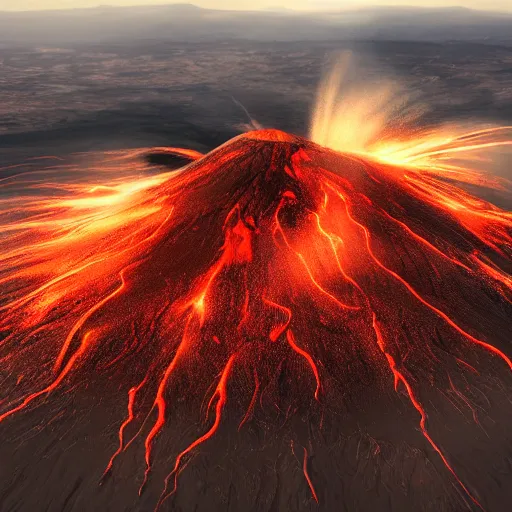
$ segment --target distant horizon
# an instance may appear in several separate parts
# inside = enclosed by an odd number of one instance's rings
[[[478,12],[490,12],[512,14],[512,4],[507,0],[491,0],[485,4],[480,0],[461,0],[447,5],[444,0],[408,0],[383,1],[351,0],[340,5],[332,0],[313,2],[309,0],[282,0],[259,7],[246,8],[231,0],[200,0],[191,2],[148,0],[144,4],[144,0],[115,0],[104,2],[96,0],[39,0],[35,2],[31,0],[0,0],[0,12],[31,12],[68,11],[88,9],[110,8],[145,7],[149,8],[156,7],[189,6],[209,10],[222,10],[238,12],[254,11],[312,13],[340,12],[347,11],[375,9],[395,9],[418,8],[428,10],[453,9],[457,8],[466,9]]]

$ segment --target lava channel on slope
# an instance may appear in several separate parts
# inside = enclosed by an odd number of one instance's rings
[[[512,222],[510,214],[471,194],[433,170],[395,165],[360,155],[340,153],[277,130],[261,130],[241,135],[206,155],[175,149],[160,149],[191,160],[178,171],[96,185],[78,180],[61,186],[54,195],[4,198],[2,265],[1,326],[2,392],[0,428],[45,407],[45,414],[37,418],[38,429],[50,428],[56,417],[80,417],[78,396],[90,393],[113,403],[109,434],[101,433],[112,450],[98,455],[102,466],[94,476],[98,491],[107,489],[131,451],[138,461],[131,484],[143,501],[153,488],[153,509],[187,509],[179,501],[197,481],[203,459],[215,473],[231,470],[259,475],[258,483],[237,489],[236,510],[335,510],[343,502],[359,509],[430,510],[498,509],[484,479],[490,468],[479,454],[492,452],[510,424],[510,350]],[[134,165],[144,152],[104,154],[104,168]],[[23,187],[41,187],[24,176]],[[15,186],[15,178],[2,182],[3,189]],[[271,491],[263,487],[277,477]],[[492,421],[497,410],[504,420]]]

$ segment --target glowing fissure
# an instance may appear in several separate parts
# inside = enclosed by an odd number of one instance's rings
[[[193,442],[177,456],[174,467],[172,471],[165,480],[165,487],[159,502],[157,505],[157,509],[169,495],[167,492],[168,484],[171,477],[174,476],[174,487],[170,494],[176,493],[177,485],[178,471],[183,458],[198,446],[212,437],[218,429],[220,424],[223,410],[227,400],[227,383],[236,355],[232,355],[228,361],[221,375],[219,382],[215,391],[214,396],[217,400],[215,411],[215,419],[213,424],[207,432]]]

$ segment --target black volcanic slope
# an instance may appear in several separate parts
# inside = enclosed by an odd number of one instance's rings
[[[430,171],[405,169],[331,151],[298,137],[271,130],[244,134],[203,157],[195,152],[176,152],[190,163],[183,169],[146,178],[136,177],[108,183],[109,171],[131,166],[135,177],[146,159],[140,152],[105,154],[96,164],[103,179],[64,184],[49,196],[49,182],[29,183],[40,192],[17,200],[0,212],[7,243],[1,250],[0,356],[2,360],[0,509],[4,511],[285,511],[505,511],[512,498],[509,481],[511,469],[510,409],[511,215],[467,193]],[[165,150],[150,155],[167,164]],[[12,179],[4,187],[24,186]]]

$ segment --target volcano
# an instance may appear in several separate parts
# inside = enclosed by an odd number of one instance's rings
[[[512,225],[511,214],[471,194],[458,182],[462,174],[445,175],[432,168],[393,165],[367,156],[333,151],[305,139],[275,130],[260,130],[241,135],[207,154],[164,147],[153,153],[177,155],[189,162],[179,170],[103,184],[73,181],[50,195],[11,199],[19,208],[5,206],[1,219],[8,243],[2,250],[0,319],[2,372],[0,424],[5,439],[4,456],[14,461],[3,492],[4,510],[342,510],[503,510],[512,497],[504,482],[510,470],[511,378],[510,348]],[[104,154],[98,167],[141,169],[143,151]],[[20,482],[53,490],[28,496]],[[491,186],[493,180],[478,176],[478,185]],[[3,187],[17,186],[14,178]]]

